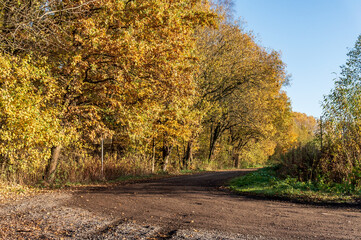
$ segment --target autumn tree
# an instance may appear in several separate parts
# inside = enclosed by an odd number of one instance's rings
[[[58,114],[59,108],[54,105],[49,105],[58,95],[58,90],[55,79],[51,75],[46,63],[46,58],[42,61],[38,61],[36,66],[30,57],[21,59],[13,56],[5,55],[0,55],[0,162],[4,176],[17,175],[24,175],[22,179],[33,180],[44,170],[44,159],[49,158],[50,154],[49,148],[44,147],[53,144],[57,144],[69,141],[65,132],[61,131],[60,120],[53,117]]]
[[[297,142],[300,144],[305,144],[310,141],[312,141],[315,137],[315,135],[318,130],[318,125],[317,121],[313,116],[309,116],[303,113],[295,112],[293,112],[294,130],[295,133],[297,137]]]
[[[42,56],[46,56],[50,77],[56,81],[57,95],[47,102],[48,106],[57,106],[57,112],[53,113],[53,118],[58,119],[62,130],[74,142],[91,145],[104,136],[120,135],[130,140],[128,142],[141,141],[145,149],[153,139],[163,142],[164,162],[165,171],[169,154],[172,147],[178,139],[187,137],[187,130],[192,114],[188,109],[195,94],[195,85],[193,79],[195,64],[193,33],[196,26],[211,25],[215,16],[205,1],[169,1],[150,0],[146,1],[95,1],[10,1],[4,2],[1,14],[2,18],[2,50],[16,56],[25,56],[31,54],[35,64]],[[67,146],[66,142],[50,140],[46,146],[51,148],[52,156],[49,160],[45,177],[49,182],[53,180],[61,149]]]
[[[277,52],[273,51],[268,52],[257,44],[250,33],[245,33],[237,23],[222,22],[218,29],[206,29],[199,33],[198,47],[202,55],[201,72],[198,79],[202,98],[200,104],[208,107],[207,113],[204,117],[204,127],[209,134],[209,149],[207,159],[211,160],[218,140],[227,133],[235,155],[250,142],[274,137],[279,134],[287,132],[291,125],[290,116],[290,106],[287,96],[281,89],[287,78],[284,65]]]

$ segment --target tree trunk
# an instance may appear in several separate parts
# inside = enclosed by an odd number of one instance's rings
[[[208,161],[210,162],[211,159],[216,145],[216,143],[218,139],[221,134],[222,133],[220,124],[217,124],[215,128],[213,130],[213,125],[212,123],[211,130],[210,143],[209,150]]]
[[[191,141],[189,141],[187,145],[187,146],[184,158],[183,159],[183,168],[188,169],[188,168],[190,164],[193,160],[193,142]]]
[[[234,153],[233,155],[234,163],[234,167],[238,169],[239,167],[239,154],[238,153]]]
[[[178,162],[178,168],[181,169],[182,169],[183,164],[183,160],[179,149],[179,146],[177,146],[177,150]]]
[[[62,147],[63,146],[59,145],[51,148],[51,156],[48,161],[48,164],[46,168],[45,173],[44,180],[50,183],[54,181],[55,173],[56,168],[58,164],[58,161]]]
[[[163,171],[166,172],[168,167],[170,154],[172,149],[173,148],[169,146],[165,146],[164,144],[163,149]]]
[[[153,144],[152,148],[153,146],[152,157],[151,168],[151,172],[154,173],[155,169],[155,140],[153,137]]]

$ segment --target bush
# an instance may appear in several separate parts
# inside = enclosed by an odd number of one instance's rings
[[[297,179],[301,181],[316,180],[319,176],[319,164],[321,157],[321,152],[315,141],[310,142],[303,146],[301,145],[290,150],[286,153],[279,156],[281,164],[278,170],[278,174],[283,177],[290,176],[297,177]]]

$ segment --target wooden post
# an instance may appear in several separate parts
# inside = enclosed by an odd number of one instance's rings
[[[104,139],[102,136],[101,143],[101,174],[103,178],[104,176]]]
[[[154,173],[155,171],[155,140],[153,136],[153,146],[152,157],[151,168],[151,172]]]

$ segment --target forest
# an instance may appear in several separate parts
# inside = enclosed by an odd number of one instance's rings
[[[241,22],[232,18],[227,2],[209,2],[202,0],[141,0],[2,0],[0,10],[0,180],[4,183],[14,182],[20,184],[80,182],[115,178],[120,176],[202,169],[242,168],[270,163],[282,163],[283,173],[297,176],[301,180],[325,178],[330,181],[361,184],[359,102],[360,74],[360,39],[352,51],[334,90],[325,98],[322,122],[304,114],[292,112],[290,101],[284,89],[291,79],[279,52],[261,46],[251,31],[245,30]]]

